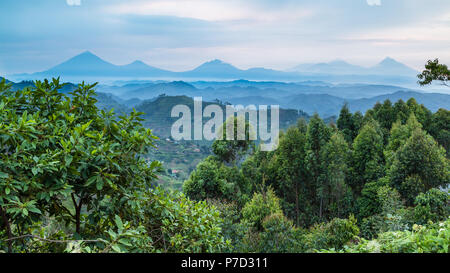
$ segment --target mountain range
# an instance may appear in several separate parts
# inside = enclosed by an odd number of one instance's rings
[[[217,59],[202,64],[192,70],[181,72],[175,72],[154,67],[138,60],[126,65],[115,65],[102,59],[89,51],[84,52],[45,71],[29,74],[14,75],[13,78],[28,79],[33,79],[47,77],[61,77],[67,80],[89,78],[149,78],[186,79],[204,79],[235,80],[239,79],[256,80],[301,81],[320,81],[326,79],[344,82],[367,82],[386,83],[411,82],[418,72],[390,58],[385,59],[374,67],[366,68],[350,64],[344,61],[334,61],[329,63],[307,64],[300,65],[289,71],[281,71],[259,67],[244,70]]]
[[[305,64],[299,65],[293,68],[292,71],[307,73],[329,74],[352,75],[388,75],[409,76],[418,74],[417,71],[387,56],[385,59],[376,65],[368,68],[351,64],[348,63],[342,60],[338,60],[327,63],[309,64]]]

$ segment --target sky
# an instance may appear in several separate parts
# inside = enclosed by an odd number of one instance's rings
[[[28,73],[45,70],[87,50],[114,64],[127,64],[139,59],[150,65],[175,71],[189,70],[209,60],[220,59],[241,68],[262,67],[286,70],[303,63],[327,62],[339,59],[363,66],[374,65],[388,56],[419,70],[428,59],[440,58],[441,62],[450,64],[450,1],[444,0],[196,0],[0,0],[0,74]]]

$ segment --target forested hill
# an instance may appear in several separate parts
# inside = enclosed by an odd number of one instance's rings
[[[178,117],[171,118],[171,111],[174,106],[179,105],[184,105],[188,106],[192,114],[192,120],[193,122],[194,105],[194,101],[192,98],[185,96],[160,96],[152,100],[147,100],[143,102],[135,107],[137,111],[145,113],[144,115],[145,121],[144,123],[147,127],[152,129],[156,135],[166,138],[170,136],[171,125],[180,118]],[[284,129],[296,123],[299,118],[309,119],[309,115],[300,110],[286,109],[280,109],[279,116],[280,127]],[[203,109],[209,105],[213,104],[218,105],[222,108],[224,118],[223,121],[225,121],[226,105],[222,102],[218,101],[212,102],[204,102],[202,104]],[[203,118],[203,123],[207,122],[211,118]],[[270,121],[270,108],[268,114],[268,118]]]

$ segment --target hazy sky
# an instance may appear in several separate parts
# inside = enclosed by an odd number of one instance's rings
[[[450,1],[446,0],[145,0],[0,0],[0,74],[42,71],[86,50],[91,51],[106,60],[116,64],[126,64],[138,59],[150,65],[177,71],[190,69],[206,61],[218,58],[242,68],[262,66],[277,69],[288,69],[301,63],[329,61],[341,59],[357,64],[367,66],[373,65],[385,57],[390,56],[419,70],[427,59],[439,57],[442,61],[450,64]]]

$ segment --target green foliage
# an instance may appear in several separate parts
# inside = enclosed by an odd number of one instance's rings
[[[288,220],[281,212],[277,212],[268,216],[264,219],[262,224],[263,228],[263,232],[259,233],[258,244],[256,251],[262,253],[290,253],[299,251],[300,247],[300,231],[294,227],[292,221]]]
[[[361,239],[361,241],[357,244],[345,247],[341,252],[354,253],[449,253],[450,231],[450,218],[443,222],[434,224],[427,226],[414,225],[412,231],[400,231],[388,232],[380,234],[377,239],[371,240]],[[335,250],[333,249],[325,252],[335,252]]]
[[[396,114],[394,111],[394,109],[390,100],[386,100],[382,103],[384,104],[378,103],[373,107],[373,117],[378,123],[381,129],[383,134],[384,140],[386,142],[388,134],[392,127],[392,125],[396,120]]]
[[[419,128],[414,130],[411,136],[399,150],[395,154],[392,165],[388,173],[391,185],[396,188],[408,204],[412,204],[416,196],[420,193],[435,187],[444,187],[450,183],[450,174],[448,161],[445,157],[445,152],[443,148],[438,146],[434,139]]]
[[[381,186],[377,191],[377,196],[380,202],[381,206],[381,212],[386,215],[394,213],[397,210],[402,208],[403,206],[399,193],[394,189],[393,189],[388,186]]]
[[[415,205],[414,214],[416,223],[421,224],[425,224],[429,222],[429,221],[436,222],[444,220],[450,213],[450,205],[449,207],[450,198],[448,193],[441,191],[437,189],[432,189],[424,193],[422,193],[417,196],[415,200]]]
[[[320,219],[323,217],[324,207],[324,200],[326,192],[326,186],[322,175],[320,174],[324,173],[323,168],[321,153],[322,150],[329,140],[331,135],[331,131],[325,124],[321,118],[316,114],[311,119],[308,126],[306,137],[306,157],[305,159],[307,168],[309,172],[312,177],[312,183],[316,185],[315,193],[319,199],[319,204],[318,215]]]
[[[341,110],[340,114],[337,121],[337,126],[344,136],[346,141],[349,143],[352,143],[354,139],[357,135],[360,128],[359,129],[360,124],[356,124],[356,123],[353,116],[350,112],[348,106],[348,104],[344,104],[344,105]]]
[[[233,193],[228,197],[216,186],[209,196],[202,193],[205,186],[190,189],[192,196],[201,193],[198,199],[219,198],[226,204],[233,201],[235,209],[229,210],[225,209],[222,214],[233,219],[224,224],[224,233],[231,242],[232,248],[228,251],[247,252],[284,252],[315,251],[335,246],[337,250],[343,248],[343,243],[332,236],[333,232],[326,233],[331,219],[349,217],[352,213],[357,215],[361,237],[372,239],[385,232],[410,230],[415,223],[413,206],[405,196],[415,196],[419,193],[425,191],[424,181],[433,175],[426,178],[421,176],[419,167],[410,168],[414,171],[403,180],[399,179],[403,188],[396,187],[391,171],[399,165],[399,156],[411,140],[416,131],[423,131],[433,128],[433,120],[429,110],[418,104],[413,98],[407,102],[399,101],[393,105],[388,101],[377,105],[363,116],[359,113],[351,114],[344,105],[338,123],[338,127],[328,126],[316,115],[307,124],[303,121],[281,133],[279,139],[279,146],[276,151],[264,152],[258,150],[246,155],[241,165],[235,161],[230,163],[216,155],[214,158],[228,168],[233,168],[235,174],[239,173],[241,178],[232,183],[240,186],[234,188],[236,192],[254,193],[253,199],[245,204],[244,199]],[[215,177],[219,177],[226,181],[230,181],[228,172],[219,164],[213,164],[208,168]],[[417,155],[417,161],[428,165],[426,156]],[[265,195],[270,195],[271,190],[277,202],[267,201]],[[445,127],[440,120],[436,125],[436,132]],[[442,169],[444,160],[439,171],[444,178],[448,170]],[[315,224],[315,228],[307,232],[299,227],[308,228]],[[445,186],[432,179],[434,187]],[[426,147],[417,151],[430,151],[429,147]],[[443,159],[441,151],[437,158]],[[204,165],[200,164],[194,174]],[[219,181],[214,178],[207,181]],[[265,189],[269,187],[269,194]]]
[[[234,202],[229,202],[221,200],[215,199],[208,199],[207,202],[218,210],[220,214],[220,218],[222,219],[221,226],[222,234],[227,245],[226,248],[222,248],[222,252],[242,252],[248,247],[244,245],[244,239],[247,233],[250,228],[248,223],[241,222],[241,208]]]
[[[181,193],[175,195],[169,194],[160,188],[155,188],[145,193],[143,197],[151,202],[142,202],[135,199],[127,202],[124,206],[135,209],[141,213],[127,216],[131,221],[124,221],[116,214],[113,227],[106,231],[106,235],[99,238],[99,243],[92,244],[83,242],[67,246],[67,251],[88,252],[149,252],[182,253],[199,253],[220,252],[230,247],[221,235],[222,220],[217,209],[203,202],[195,202],[188,199]]]
[[[244,121],[240,121],[239,118],[233,117],[223,123],[219,131],[223,134],[223,139],[214,141],[212,145],[214,156],[210,156],[198,164],[196,168],[191,174],[188,180],[183,183],[183,192],[189,197],[196,200],[217,199],[223,199],[231,201],[237,201],[241,205],[245,203],[251,194],[252,186],[247,179],[243,177],[237,166],[240,160],[254,144],[250,139],[251,128],[249,123]],[[233,122],[234,136],[234,140],[227,140],[227,123]],[[245,129],[245,140],[237,140],[238,136],[239,122],[243,122]]]
[[[276,173],[276,177],[273,185],[277,191],[277,195],[282,197],[283,203],[282,201],[283,207],[287,214],[292,217],[299,226],[301,222],[307,221],[301,216],[304,215],[304,207],[300,205],[300,201],[309,187],[310,187],[309,183],[308,172],[305,166],[305,148],[306,136],[302,131],[301,127],[296,126],[288,129],[285,134],[280,135],[279,146],[271,162],[271,167]]]
[[[425,66],[425,70],[420,74],[418,75],[419,81],[417,82],[421,85],[426,85],[430,84],[434,81],[440,81],[442,85],[444,85],[448,86],[448,81],[450,81],[450,71],[447,66],[448,65],[442,64],[440,64],[438,59],[433,60],[435,61],[429,60]]]
[[[347,244],[354,240],[359,233],[359,229],[356,223],[356,218],[351,215],[348,219],[342,219],[336,218],[329,222],[315,225],[304,237],[304,247],[307,252],[315,252],[320,250],[333,248],[333,249],[337,250],[341,249]]]
[[[407,104],[411,112],[416,116],[418,121],[422,124],[424,129],[428,131],[430,130],[430,124],[432,116],[432,112],[428,109],[422,104],[419,105],[415,99],[414,98],[410,98],[407,102]]]
[[[251,156],[247,157],[240,167],[240,170],[245,181],[244,183],[251,190],[248,192],[253,192],[262,190],[266,185],[270,185],[275,186],[271,183],[279,180],[275,178],[277,175],[276,168],[278,167],[274,164],[273,159],[274,152],[262,152],[261,150],[257,149]]]
[[[406,123],[407,119],[410,117],[411,113],[411,112],[408,106],[404,101],[400,99],[394,105],[394,111],[396,114],[396,121],[400,121],[402,125],[403,124]]]
[[[148,160],[147,155],[154,146],[154,137],[151,130],[143,127],[141,113],[133,111],[128,115],[118,116],[112,111],[106,112],[97,108],[93,85],[82,84],[67,96],[59,92],[63,86],[56,78],[52,81],[35,82],[34,87],[12,92],[4,80],[0,85],[0,193],[0,209],[2,228],[0,248],[12,252],[32,251],[37,252],[59,252],[63,251],[88,252],[204,252],[220,251],[225,245],[220,228],[221,220],[217,211],[202,202],[198,203],[189,200],[182,196],[171,196],[158,189],[152,189],[152,183],[160,167],[160,162]]]
[[[263,220],[268,216],[278,213],[282,212],[279,202],[279,198],[275,194],[273,190],[269,188],[267,192],[259,193],[255,193],[250,201],[243,207],[242,211],[243,221],[247,222],[253,227],[260,231],[263,229]]]
[[[411,114],[407,121],[404,125],[399,120],[393,124],[388,141],[388,144],[384,152],[386,159],[386,163],[388,169],[392,164],[393,159],[395,154],[406,142],[411,136],[414,130],[423,128],[422,126],[417,120],[414,114]]]
[[[376,182],[370,182],[365,184],[361,193],[361,195],[357,200],[357,206],[359,211],[358,214],[358,219],[362,219],[377,214],[381,213],[381,205],[380,201],[378,197],[378,190],[382,187],[388,183],[385,179],[381,179]]]
[[[222,161],[227,163],[231,163],[239,159],[252,147],[253,141],[252,141],[254,133],[255,128],[252,128],[248,121],[244,120],[240,117],[235,117],[233,116],[225,121],[220,129],[218,134],[222,134],[222,139],[215,140],[212,145],[212,149],[214,154]],[[232,128],[233,135],[231,136],[228,135],[228,127]],[[243,124],[244,128],[240,128],[240,123]],[[238,135],[242,132],[242,136]],[[234,125],[230,125],[231,122]],[[239,131],[243,129],[243,132]]]
[[[185,181],[183,185],[183,192],[189,197],[195,200],[218,199],[223,199],[231,201],[235,200],[241,203],[245,201],[248,197],[248,190],[245,185],[245,181],[237,168],[238,167],[229,167],[215,157],[211,156],[198,164],[196,169],[191,174],[188,180]]]
[[[296,252],[300,251],[301,240],[300,239],[301,231],[294,227],[293,223],[283,213],[279,204],[279,200],[275,195],[272,189],[268,188],[267,192],[255,194],[252,199],[245,206],[242,211],[242,215],[241,226],[247,227],[245,235],[242,239],[242,242],[236,250],[247,252],[274,253],[281,253]]]
[[[391,188],[388,186],[384,186],[378,189],[377,194],[379,201],[381,205],[381,215],[383,218],[383,222],[379,226],[379,232],[405,230],[409,228],[408,223],[408,211],[405,211],[400,195],[396,190]]]
[[[142,224],[150,235],[152,239],[155,251],[192,253],[219,252],[227,248],[227,243],[221,233],[222,220],[219,211],[214,207],[208,205],[205,201],[195,202],[190,200],[180,193],[173,196],[158,188],[151,192],[151,202],[145,203],[143,208],[144,212]]]
[[[348,180],[349,170],[349,161],[351,154],[349,146],[341,133],[337,132],[332,135],[329,141],[322,150],[322,161],[324,173],[323,175],[324,179],[324,208],[329,218],[345,216],[350,214],[353,198],[351,189],[346,182]]]
[[[448,111],[443,109],[434,114],[414,100],[378,103],[364,115],[350,112],[347,106],[343,107],[336,126],[327,124],[316,114],[308,123],[303,119],[280,135],[278,150],[269,152],[260,151],[248,137],[252,128],[245,122],[247,140],[216,140],[211,147],[191,145],[193,151],[202,148],[203,154],[215,153],[201,161],[202,155],[191,161],[190,175],[183,185],[184,194],[177,192],[168,193],[154,184],[161,165],[155,159],[156,136],[143,125],[142,113],[134,111],[122,116],[98,109],[94,85],[80,84],[67,96],[58,91],[65,87],[54,80],[34,83],[31,87],[13,92],[4,80],[0,86],[0,251],[19,252],[183,252],[369,252],[448,252],[449,221],[436,223],[449,217],[449,195],[438,189],[447,187],[450,181],[448,157]],[[190,145],[181,142],[174,146],[184,149]],[[238,119],[232,121],[236,133]],[[168,177],[176,173],[163,173]]]
[[[447,152],[447,157],[449,156],[450,140],[450,111],[441,108],[437,112],[432,115],[429,133],[433,136],[438,143],[444,147]]]
[[[361,237],[369,239],[372,239],[377,237],[384,223],[384,218],[383,216],[379,214],[375,214],[362,219],[360,225],[360,232]]]
[[[365,184],[369,182],[375,181],[383,176],[384,172],[383,140],[383,135],[379,127],[378,123],[374,121],[370,121],[363,126],[353,143],[353,152],[351,160],[351,167],[352,179],[349,180],[349,183],[352,188],[354,193],[359,196]]]
[[[358,201],[358,205],[360,212],[358,216],[361,222],[361,234],[364,238],[368,238],[370,239],[376,237],[378,233],[389,231],[405,230],[409,228],[411,218],[412,218],[410,211],[411,210],[405,209],[399,193],[387,185],[386,179],[381,179],[376,183],[368,183],[363,191],[363,196]]]

